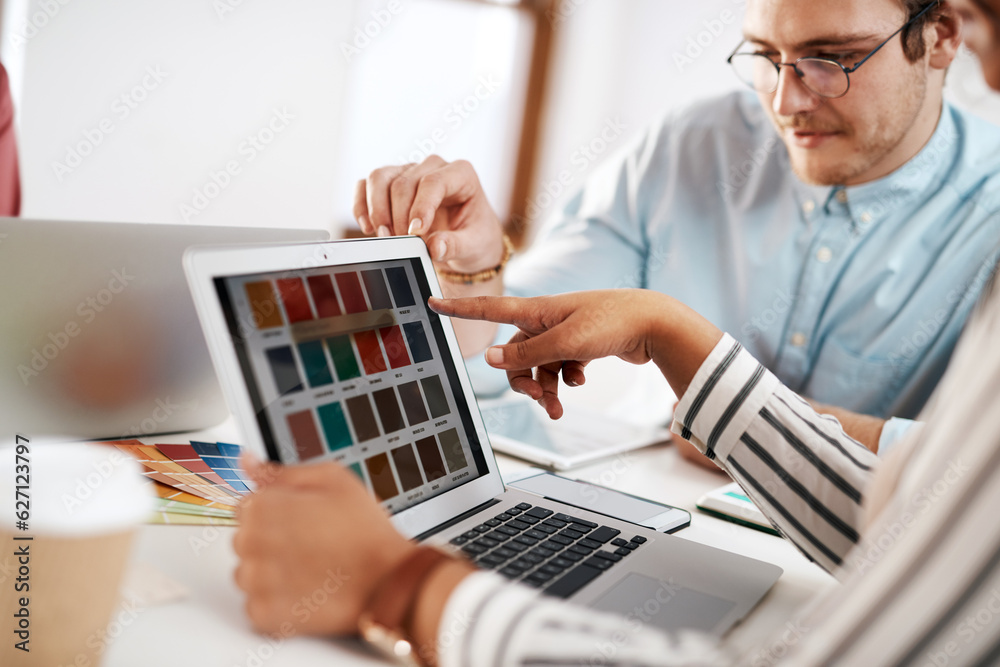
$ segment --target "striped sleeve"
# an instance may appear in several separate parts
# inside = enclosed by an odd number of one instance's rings
[[[817,414],[805,401],[785,387],[733,338],[726,334],[702,365],[676,409],[673,431],[690,441],[734,478],[781,532],[807,556],[832,573],[843,564],[846,555],[858,541],[864,514],[861,502],[879,464],[878,458],[862,445],[845,434],[837,419]]]
[[[872,518],[857,549],[848,558],[843,586],[832,589],[799,620],[802,627],[813,629],[784,658],[791,665],[973,665],[985,667],[1000,664],[1000,522],[996,521],[1000,498],[1000,384],[1000,290],[993,290],[989,309],[978,313],[970,322],[944,376],[921,418],[925,425],[899,444],[900,456],[889,460],[877,484],[888,484],[892,491],[883,507],[872,507]],[[885,474],[900,463],[897,477]]]
[[[722,655],[711,637],[690,632],[668,635],[646,627],[639,619],[605,614],[539,595],[534,589],[514,584],[494,573],[477,573],[467,578],[450,597],[440,624],[438,639],[438,654],[440,667],[503,667],[540,665],[599,665],[639,667],[667,666],[712,667],[733,664],[733,658]]]

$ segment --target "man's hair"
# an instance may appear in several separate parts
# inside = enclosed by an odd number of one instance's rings
[[[923,57],[926,52],[926,45],[924,37],[924,30],[929,23],[935,22],[940,19],[942,0],[900,0],[907,13],[907,20],[910,20],[930,5],[935,3],[939,6],[930,10],[902,32],[901,37],[904,54],[910,62],[915,62]]]

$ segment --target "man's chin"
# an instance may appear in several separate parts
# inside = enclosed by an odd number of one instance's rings
[[[793,171],[800,180],[808,185],[823,186],[832,186],[844,184],[850,177],[848,166],[835,159],[821,159],[817,156],[813,155],[807,158],[791,154],[790,158]]]

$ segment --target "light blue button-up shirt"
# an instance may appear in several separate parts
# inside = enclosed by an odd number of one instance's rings
[[[667,293],[690,306],[738,340],[794,391],[818,401],[877,416],[915,417],[941,377],[965,321],[1000,256],[1000,129],[946,104],[933,138],[911,162],[881,180],[850,188],[807,186],[794,175],[784,146],[753,93],[733,93],[695,105],[667,118],[621,155],[601,166],[559,215],[543,227],[529,251],[510,265],[506,278],[509,293],[522,296],[614,287],[642,287]],[[490,384],[476,371],[479,387]]]

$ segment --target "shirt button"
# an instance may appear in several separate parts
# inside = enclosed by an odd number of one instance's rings
[[[825,264],[830,262],[833,257],[833,253],[831,249],[827,247],[821,247],[817,252],[816,257],[819,262]]]
[[[860,221],[864,224],[868,224],[872,222],[873,216],[868,212],[864,212],[860,217]]]
[[[806,200],[802,206],[803,212],[807,215],[811,214],[815,209],[815,202],[812,200]]]
[[[806,345],[807,339],[805,334],[800,332],[792,334],[790,342],[793,346],[798,347],[802,347]]]
[[[842,189],[837,191],[836,197],[838,201],[843,204],[848,204],[848,194],[846,190]]]

